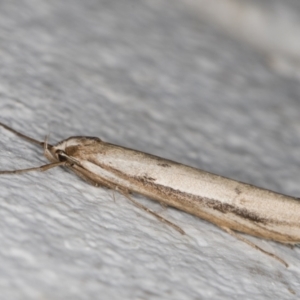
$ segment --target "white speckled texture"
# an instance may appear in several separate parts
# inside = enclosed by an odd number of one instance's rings
[[[295,196],[300,195],[299,177],[300,171],[299,147],[300,143],[300,86],[297,77],[285,76],[272,68],[265,54],[238,39],[226,29],[226,34],[192,10],[187,2],[176,0],[107,1],[89,0],[16,1],[5,0],[0,3],[0,121],[41,140],[50,132],[50,142],[54,143],[72,135],[98,136],[108,141],[158,155],[229,177]],[[135,207],[119,194],[89,185],[61,168],[57,168],[44,173],[34,173],[18,176],[6,175],[0,176],[0,281],[1,299],[11,300],[38,299],[272,299],[300,299],[300,250],[257,239],[255,243],[283,258],[291,265],[288,269],[276,261],[221,231],[213,225],[174,209],[165,209],[142,197],[135,197],[184,229],[188,235],[183,236]],[[0,169],[22,168],[45,164],[41,149],[23,141],[1,128],[0,133]],[[290,0],[280,9],[289,11]],[[265,6],[273,2],[265,0]]]

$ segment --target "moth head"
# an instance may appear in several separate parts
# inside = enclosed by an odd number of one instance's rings
[[[67,155],[65,151],[65,145],[61,144],[63,145],[58,144],[54,146],[48,145],[46,144],[44,148],[44,154],[49,161],[54,162],[60,162],[67,161]]]
[[[86,147],[96,143],[98,143],[102,141],[98,138],[92,137],[86,137],[74,136],[76,137],[71,137],[58,143],[54,146],[46,145],[44,153],[47,158],[52,162],[61,162],[68,161],[72,163],[76,162],[76,157],[86,149]]]

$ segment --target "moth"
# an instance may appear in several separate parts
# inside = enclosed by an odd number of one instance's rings
[[[263,249],[239,233],[242,233],[290,245],[294,245],[300,242],[300,201],[296,198],[284,195],[214,174],[146,153],[105,142],[96,137],[73,136],[54,145],[36,140],[0,123],[1,126],[32,143],[40,145],[44,150],[44,155],[51,163],[39,167],[10,171],[0,171],[0,174],[14,174],[32,171],[44,171],[61,165],[71,170],[80,177],[91,184],[119,191],[137,206],[153,215],[163,222],[171,226],[183,234],[185,233],[181,228],[139,203],[131,197],[131,193],[137,193],[157,201],[164,205],[176,208],[212,223],[233,236],[281,262],[287,267],[287,263],[278,256]]]

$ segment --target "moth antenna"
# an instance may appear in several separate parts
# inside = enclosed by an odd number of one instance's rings
[[[43,172],[55,167],[60,166],[65,166],[66,164],[66,162],[54,162],[56,163],[51,163],[37,167],[28,168],[24,169],[12,170],[4,171],[0,171],[0,174],[18,174],[25,173],[33,171],[41,171]]]
[[[1,126],[6,129],[12,132],[18,136],[28,141],[29,142],[40,145],[40,146],[45,147],[45,144],[48,149],[48,147],[52,147],[52,145],[48,144],[46,140],[46,142],[41,142],[28,136],[21,133],[6,125],[0,122],[0,126]]]

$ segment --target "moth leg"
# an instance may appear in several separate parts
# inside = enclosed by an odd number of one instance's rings
[[[90,183],[95,186],[102,186],[119,192],[122,194],[134,204],[138,207],[151,214],[161,221],[170,226],[182,234],[186,233],[178,226],[164,218],[159,215],[143,205],[139,203],[130,197],[130,192],[129,190],[112,183],[107,180],[103,178],[99,179],[99,177],[95,178],[92,177],[94,177],[92,173],[85,169],[81,167],[74,164],[74,165],[69,166],[73,172],[83,179],[84,180]]]
[[[221,229],[222,229],[231,235],[242,241],[246,243],[252,247],[264,253],[265,254],[270,256],[276,259],[287,267],[288,267],[288,264],[282,259],[276,255],[265,250],[261,248],[254,243],[245,238],[232,230],[226,227],[221,227]]]
[[[69,169],[77,175],[82,179],[92,185],[96,187],[101,187],[110,189],[114,188],[114,187],[103,179],[104,180],[100,180],[99,177],[94,180],[93,177],[94,177],[93,174],[86,170],[81,167],[74,164],[69,166]]]
[[[56,163],[52,163],[44,165],[37,167],[30,168],[24,169],[15,170],[9,171],[0,171],[0,174],[19,174],[28,172],[33,171],[46,171],[50,169],[55,167],[60,166],[66,165],[66,162],[54,162]]]
[[[143,205],[133,199],[126,193],[122,191],[120,191],[122,194],[136,206],[141,209],[149,213],[154,216],[159,220],[164,223],[172,227],[180,233],[182,234],[186,234],[185,233],[181,228],[170,221],[164,218],[150,209]]]

